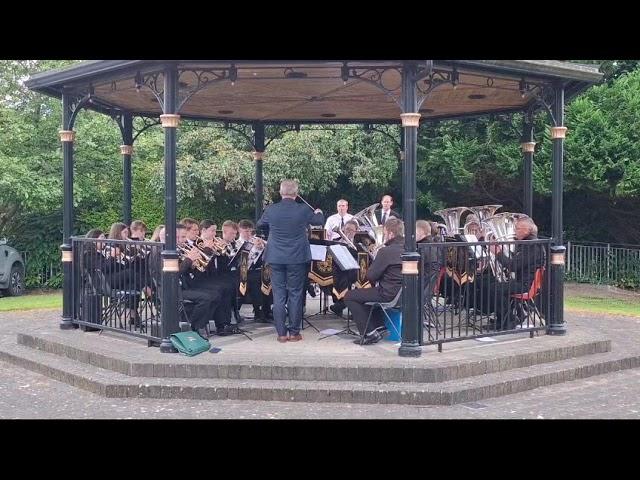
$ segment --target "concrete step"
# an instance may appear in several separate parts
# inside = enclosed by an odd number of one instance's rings
[[[116,348],[111,349],[98,339],[90,343],[74,344],[65,336],[18,333],[17,341],[20,345],[133,377],[200,378],[271,380],[436,383],[488,374],[607,352],[611,351],[611,340],[604,339],[577,340],[573,343],[554,344],[551,338],[540,337],[539,344],[532,340],[508,351],[496,349],[490,350],[484,349],[482,355],[466,358],[457,358],[444,362],[435,357],[406,361],[399,359],[375,363],[369,362],[327,358],[296,358],[283,360],[264,359],[257,355],[252,359],[240,359],[233,357],[204,353],[195,357],[161,354],[152,349],[147,352],[135,350],[137,357],[129,356]]]
[[[206,400],[254,400],[273,401],[437,405],[447,405],[476,401],[520,392],[567,381],[575,380],[640,366],[640,355],[632,356],[607,352],[481,375],[470,378],[451,380],[438,383],[381,382],[363,381],[325,381],[243,379],[134,377],[21,345],[5,342],[0,345],[0,359],[60,381],[106,397],[121,398],[172,398]]]

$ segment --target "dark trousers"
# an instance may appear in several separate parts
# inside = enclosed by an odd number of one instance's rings
[[[192,330],[196,330],[205,327],[209,320],[214,314],[216,307],[219,304],[220,296],[215,296],[211,290],[199,289],[186,289],[182,291],[182,298],[193,302],[193,308],[189,316]]]
[[[222,329],[231,323],[231,315],[233,307],[234,295],[231,290],[232,286],[231,282],[223,276],[212,277],[202,282],[198,289],[206,290],[214,301],[209,320],[213,319],[217,329]]]
[[[272,270],[271,278],[273,294],[273,316],[276,329],[279,336],[287,336],[287,331],[292,335],[298,335],[301,327],[303,311],[303,298],[305,290],[305,278],[308,272],[308,262],[297,264],[271,264]],[[287,308],[289,317],[289,328],[286,327],[285,323]]]
[[[372,307],[363,304],[366,302],[386,302],[392,300],[384,297],[375,287],[371,288],[363,288],[351,290],[345,295],[345,303],[351,312],[360,334],[362,335],[365,330],[366,322]],[[376,308],[371,317],[368,328],[366,333],[370,333],[374,329],[384,326],[384,321],[382,313],[380,309]]]
[[[485,276],[482,282],[478,282],[476,287],[474,303],[475,307],[483,313],[489,314],[495,312],[496,316],[496,330],[506,330],[515,328],[515,318],[512,318],[511,311],[511,294],[520,293],[527,291],[529,287],[524,287],[521,282],[516,281],[502,282],[497,282],[493,276]]]
[[[252,303],[254,313],[257,317],[261,312],[266,316],[271,316],[271,306],[273,302],[273,295],[265,295],[262,293],[261,286],[262,282],[261,278],[262,270],[249,270],[247,276],[247,290],[244,296],[240,297],[244,303]]]

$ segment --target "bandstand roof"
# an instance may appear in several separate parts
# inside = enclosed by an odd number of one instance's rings
[[[86,108],[111,114],[122,110],[137,115],[156,117],[163,111],[151,88],[136,88],[136,84],[152,85],[155,80],[156,91],[162,91],[164,66],[171,62],[178,66],[180,91],[193,93],[178,112],[182,117],[231,122],[298,123],[400,123],[401,72],[403,60],[272,61],[268,60],[203,61],[161,60],[107,60],[83,62],[67,68],[36,74],[25,83],[29,89],[60,98],[64,88],[79,94],[92,90],[92,101]],[[533,103],[541,88],[559,81],[564,84],[566,100],[602,79],[597,67],[559,61],[539,60],[433,60],[433,76],[420,80],[419,87],[427,96],[421,108],[422,119],[460,118],[485,114],[521,111]],[[349,69],[348,80],[344,81],[345,68]]]

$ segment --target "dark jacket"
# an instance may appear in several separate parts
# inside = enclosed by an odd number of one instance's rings
[[[376,288],[384,301],[390,301],[395,297],[402,286],[402,261],[401,257],[404,251],[404,237],[396,237],[379,250],[374,260],[369,267],[367,273],[367,278],[372,284],[378,282]]]
[[[272,264],[296,264],[311,262],[311,252],[309,244],[307,229],[309,225],[324,225],[324,215],[315,213],[306,205],[297,203],[291,199],[284,199],[279,202],[268,206],[257,223],[257,228],[263,230],[267,227],[269,231],[268,241],[264,255],[264,262]]]
[[[515,280],[513,280],[514,285],[520,286],[523,292],[528,291],[532,284],[534,279],[536,270],[540,267],[544,266],[546,262],[546,252],[543,244],[528,244],[525,243],[516,245],[515,250],[508,258],[501,252],[496,255],[496,259],[504,266],[508,268],[510,271],[515,273]],[[530,236],[523,240],[537,240],[537,237]],[[508,247],[504,244],[503,248]]]
[[[399,213],[398,214],[395,210],[391,209],[388,216],[387,220],[392,217],[394,217],[398,219],[402,219],[402,218]],[[382,209],[379,209],[375,211],[376,220],[377,219],[379,224],[382,225]]]

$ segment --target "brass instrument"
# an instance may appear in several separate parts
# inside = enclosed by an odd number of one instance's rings
[[[357,251],[357,249],[353,242],[350,240],[342,230],[340,225],[336,225],[332,230],[333,232],[338,234],[341,238],[342,241],[348,246],[354,250]]]
[[[375,240],[375,244],[369,246],[368,251],[372,258],[375,258],[377,252],[384,244],[384,227],[379,224],[375,215],[375,211],[378,207],[380,203],[375,203],[355,214],[352,219],[356,221],[367,230],[371,238]]]
[[[484,205],[480,206],[467,207],[472,213],[467,216],[464,227],[464,234],[471,234],[470,228],[470,224],[476,223],[482,230],[484,221],[488,218],[494,215],[497,210],[503,206],[501,205]]]
[[[185,243],[184,244],[178,245],[177,249],[180,254],[184,256],[195,248],[199,252],[200,258],[193,262],[194,267],[200,271],[205,272],[209,264],[213,257],[213,255],[209,255],[200,247],[195,243],[192,245]]]
[[[516,219],[522,214],[515,214],[508,212],[504,212],[485,219],[484,224],[488,226],[490,230],[485,237],[485,241],[510,241],[515,240],[515,225]],[[498,282],[506,282],[511,278],[511,274],[505,273],[505,269],[496,257],[495,253],[489,249],[489,263],[493,273]],[[514,245],[505,245],[502,250],[504,256],[509,257],[514,249]]]
[[[460,233],[461,228],[460,225],[461,217],[463,213],[469,210],[469,207],[455,207],[439,210],[433,213],[439,216],[444,220],[447,232],[447,236],[452,237]]]

